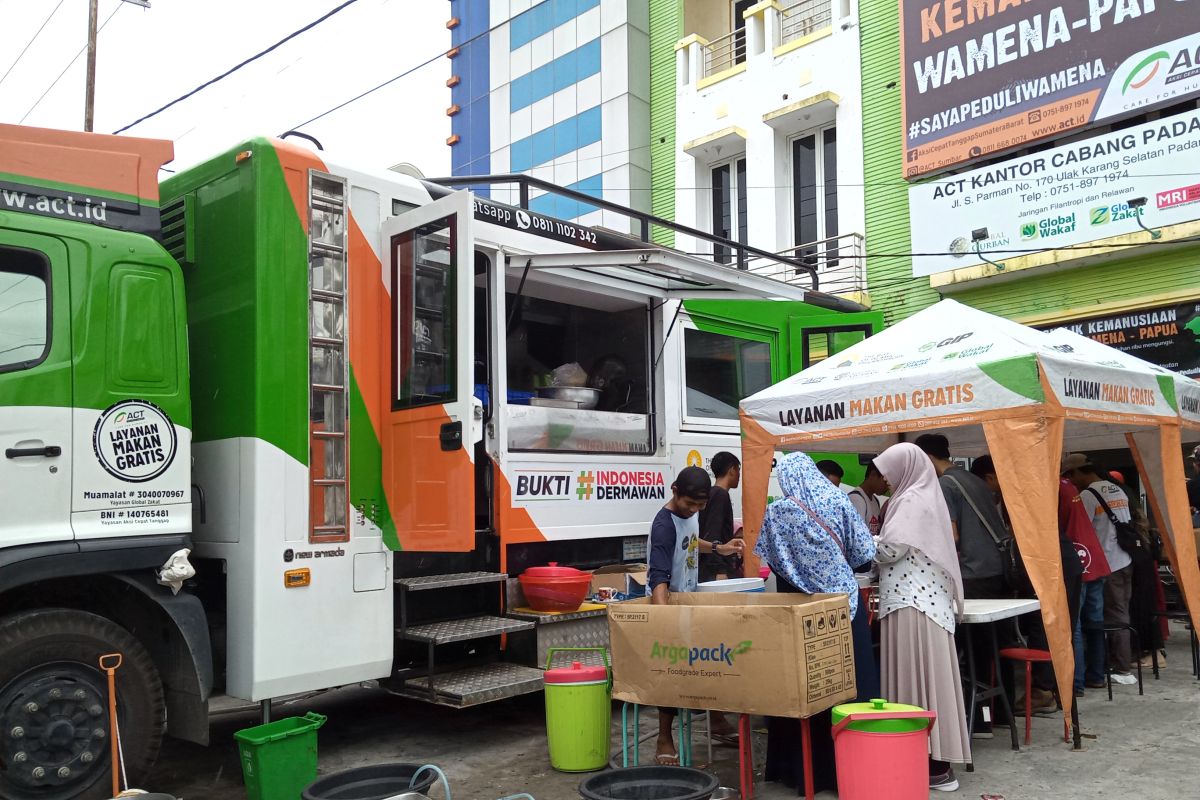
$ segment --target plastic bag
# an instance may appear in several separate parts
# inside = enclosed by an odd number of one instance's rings
[[[188,560],[191,551],[187,549],[182,549],[175,552],[167,561],[160,570],[158,574],[158,583],[171,589],[174,594],[178,594],[183,585],[184,581],[195,576],[196,572]]]
[[[577,361],[558,366],[553,371],[551,386],[556,387],[583,387],[587,386],[588,375]]]

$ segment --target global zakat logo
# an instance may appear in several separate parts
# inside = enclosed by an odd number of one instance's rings
[[[667,661],[670,666],[685,663],[689,666],[706,663],[721,663],[733,667],[736,657],[751,651],[753,644],[751,640],[745,640],[733,646],[723,643],[707,647],[693,647],[665,644],[656,640],[653,644],[650,655],[650,659]]]
[[[1121,94],[1125,95],[1130,89],[1139,90],[1148,84],[1158,73],[1163,61],[1171,60],[1170,54],[1164,50],[1160,50],[1148,55],[1135,65],[1127,74],[1122,86]]]
[[[1089,221],[1091,226],[1098,226],[1130,219],[1136,219],[1141,213],[1140,209],[1130,206],[1126,201],[1111,205],[1092,208],[1089,213]]]
[[[150,402],[139,400],[127,400],[113,405],[102,412],[93,430],[93,446],[95,455],[102,468],[111,475],[126,482],[141,483],[159,477],[171,466],[177,450],[177,436],[174,425],[165,412]]]

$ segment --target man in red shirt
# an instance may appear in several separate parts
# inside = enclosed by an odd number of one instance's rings
[[[1074,633],[1075,669],[1074,688],[1076,697],[1083,696],[1085,687],[1100,688],[1105,687],[1104,594],[1105,579],[1111,572],[1100,543],[1083,503],[1078,490],[1070,480],[1062,478],[1059,485],[1059,526],[1074,545],[1083,567],[1083,586]]]

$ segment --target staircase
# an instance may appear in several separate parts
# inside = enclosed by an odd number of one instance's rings
[[[542,671],[538,668],[502,661],[500,636],[535,637],[536,622],[503,616],[505,573],[460,572],[448,574],[396,578],[399,625],[397,629],[398,651],[407,653],[413,662],[397,670],[392,691],[403,696],[445,706],[462,708],[542,690]],[[495,613],[477,614],[464,613],[466,608],[486,609]],[[478,602],[470,603],[472,593]]]

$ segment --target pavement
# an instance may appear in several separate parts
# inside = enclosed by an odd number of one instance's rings
[[[983,794],[1000,795],[1006,800],[1087,800],[1134,797],[1143,800],[1200,796],[1195,769],[1200,740],[1200,681],[1191,675],[1186,630],[1174,623],[1168,647],[1168,666],[1157,680],[1145,669],[1145,696],[1139,696],[1137,686],[1113,686],[1114,700],[1109,703],[1105,690],[1089,690],[1080,703],[1083,750],[1075,751],[1062,742],[1062,719],[1058,714],[1034,716],[1032,745],[1012,752],[1006,729],[997,729],[995,739],[974,742],[975,773],[956,768],[962,787],[955,793],[931,792],[933,798],[979,798]],[[584,776],[559,773],[549,768],[541,694],[463,710],[448,709],[402,699],[374,689],[348,688],[276,706],[277,717],[316,711],[330,718],[318,735],[320,774],[385,762],[435,763],[446,772],[457,800],[493,800],[525,791],[538,800],[567,800],[580,797],[577,787]],[[212,744],[206,748],[169,739],[145,788],[189,800],[243,800],[245,796],[233,732],[258,723],[256,711],[235,710],[212,717]],[[713,768],[725,786],[737,786],[737,750],[715,746]],[[758,800],[780,800],[797,796],[780,785],[759,783],[754,794]],[[619,753],[619,704],[614,705],[614,755]],[[766,738],[755,736],[760,780]],[[697,735],[696,756],[704,759],[706,750]],[[652,757],[652,743],[642,746],[643,759]],[[649,712],[643,730],[649,732],[655,713]],[[834,793],[821,793],[818,800],[832,800]],[[431,790],[433,797],[442,800],[441,790]]]

